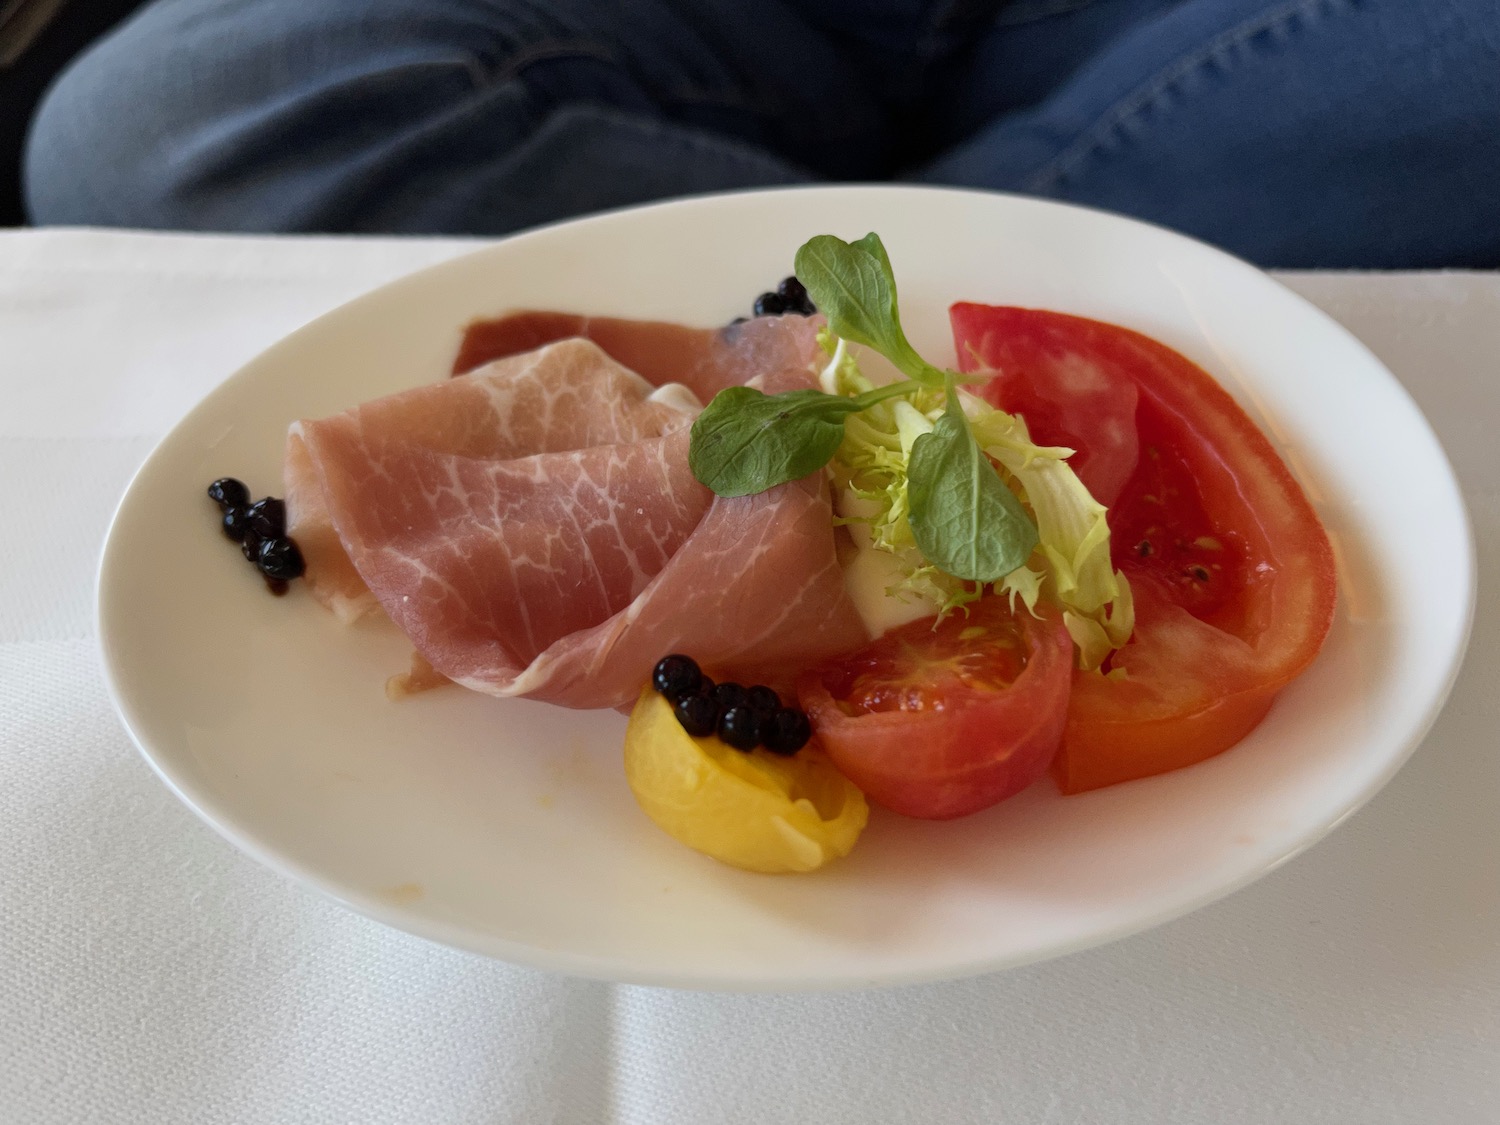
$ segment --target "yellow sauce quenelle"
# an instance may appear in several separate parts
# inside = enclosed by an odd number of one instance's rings
[[[869,819],[864,796],[811,744],[793,757],[780,757],[761,750],[744,753],[712,737],[694,738],[681,727],[668,700],[647,685],[632,711],[625,740],[625,777],[641,807],[654,822],[675,839],[726,864],[762,873],[810,872],[849,852]]]

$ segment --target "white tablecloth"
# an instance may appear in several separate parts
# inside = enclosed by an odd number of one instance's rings
[[[177,418],[234,368],[295,326],[374,285],[467,248],[461,241],[243,239],[74,232],[0,232],[0,1123],[526,1123],[741,1123],[1026,1122],[1403,1125],[1500,1122],[1500,573],[1500,277],[1481,275],[1291,275],[1285,279],[1363,337],[1414,394],[1453,457],[1477,527],[1481,573],[1478,618],[1467,665],[1446,712],[1416,757],[1372,804],[1320,846],[1245,891],[1185,919],[1110,947],[978,980],[863,994],[776,997],[697,995],[569,980],[445,949],[360,918],[245,859],[178,804],[137,755],[105,699],[92,632],[92,579],[106,522],[132,471]],[[1432,581],[1443,582],[1445,559],[1431,559]]]

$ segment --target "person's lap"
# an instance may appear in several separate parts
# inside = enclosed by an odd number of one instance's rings
[[[879,124],[874,113],[850,93],[838,56],[784,9],[766,5],[781,51],[750,44],[743,66],[730,67],[718,39],[734,41],[737,4],[725,0],[726,19],[700,33],[673,17],[671,0],[616,5],[607,0],[353,0],[310,4],[302,0],[159,0],[84,56],[47,98],[34,127],[28,164],[28,197],[38,220],[243,229],[497,233],[564,215],[671,194],[812,178],[776,149],[806,150],[804,114],[824,106],[831,137]],[[810,100],[789,112],[783,101],[805,88]],[[788,83],[797,68],[809,73],[805,87]]]
[[[1138,6],[1156,9],[1115,37],[1039,103],[996,116],[919,172],[924,181],[1015,190],[1129,213],[1213,241],[1255,261],[1282,266],[1397,268],[1500,265],[1500,195],[1491,187],[1500,175],[1500,0],[1190,0]],[[1018,63],[1023,44],[999,34],[987,42],[950,96],[958,105],[982,93],[991,75]],[[991,117],[981,105],[960,126]]]
[[[293,0],[160,0],[85,57],[51,94],[33,131],[27,190],[36,221],[213,229],[498,233],[569,215],[683,193],[814,180],[900,178],[1025,191],[1136,214],[1196,234],[1269,265],[1500,265],[1500,207],[1487,187],[1500,171],[1500,0],[1019,0],[987,13],[972,4],[892,0],[773,3],[576,0],[385,0],[316,4]]]

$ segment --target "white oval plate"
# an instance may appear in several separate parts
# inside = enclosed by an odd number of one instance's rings
[[[148,761],[190,807],[245,852],[376,919],[442,942],[542,968],[645,984],[739,990],[844,988],[941,979],[999,969],[1109,941],[1183,914],[1256,879],[1321,837],[1386,783],[1431,725],[1457,671],[1473,608],[1473,546],[1455,479],[1428,425],[1394,378],[1344,329],[1252,267],[1196,242],[1137,222],[1052,203],[970,192],[883,187],[801,189],[701,198],[610,214],[527,233],[384,287],[318,320],[259,356],[196,407],[157,448],[131,485],[111,528],[100,571],[99,629],[112,697]],[[225,473],[277,495],[286,425],[445,376],[466,321],[522,305],[717,325],[789,271],[796,246],[815,233],[880,231],[900,279],[903,318],[918,349],[935,359],[952,355],[945,308],[957,299],[1047,307],[1128,325],[1179,349],[1221,380],[1268,433],[1312,497],[1337,546],[1339,615],[1324,652],[1253,734],[1230,752],[1190,770],[1066,799],[1047,781],[991,811],[954,823],[921,823],[878,812],[853,856],[812,877],[764,877],[732,870],[676,845],[639,813],[622,778],[620,714],[579,712],[445,689],[395,705],[383,697],[384,678],[404,665],[409,648],[389,625],[342,627],[299,591],[273,599],[220,533],[204,485]]]

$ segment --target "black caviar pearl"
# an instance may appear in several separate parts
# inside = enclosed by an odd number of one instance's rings
[[[693,694],[699,695],[714,699],[717,686],[715,682],[707,674],[702,674],[697,689]]]
[[[712,699],[703,695],[689,695],[676,700],[673,707],[674,714],[686,733],[695,737],[706,737],[714,734],[717,728],[720,710]]]
[[[248,487],[235,478],[221,478],[211,483],[207,491],[208,496],[223,508],[244,507],[248,505],[250,497]]]
[[[816,308],[803,284],[794,276],[789,276],[779,284],[776,292],[784,301],[786,311],[808,316],[816,313]]]
[[[747,691],[742,685],[732,682],[725,682],[715,685],[713,696],[719,707],[723,710],[745,706],[747,702]]]
[[[805,713],[797,709],[781,708],[774,713],[765,721],[761,734],[762,741],[768,750],[781,755],[793,755],[809,742],[812,733],[809,720]]]
[[[299,549],[293,540],[283,537],[265,540],[261,545],[256,563],[267,578],[286,581],[299,577],[304,573],[305,564]]]
[[[671,700],[696,693],[702,679],[701,672],[696,662],[686,655],[672,654],[661,659],[653,669],[652,681],[654,689]]]
[[[786,311],[786,301],[775,292],[766,292],[757,297],[753,306],[753,312],[756,317],[780,315]]]
[[[286,514],[284,501],[274,497],[266,497],[254,503],[248,510],[249,526],[263,539],[272,539],[284,536],[286,529]]]
[[[242,552],[247,560],[258,565],[260,550],[265,540],[250,529],[247,528],[241,541]]]
[[[775,711],[781,706],[779,697],[773,689],[763,685],[756,685],[748,690],[746,694],[746,702],[748,706],[762,713],[770,713]]]
[[[735,706],[722,711],[718,719],[717,732],[720,740],[737,749],[748,752],[757,746],[761,738],[762,715],[747,706]]]
[[[235,542],[243,542],[246,536],[250,531],[248,509],[240,506],[232,506],[225,509],[222,516],[221,526],[225,535]]]

